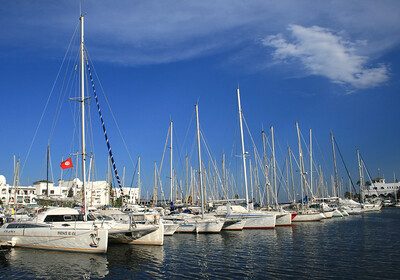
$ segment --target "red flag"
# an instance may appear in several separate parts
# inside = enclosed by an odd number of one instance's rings
[[[66,169],[74,167],[73,166],[71,159],[72,158],[68,158],[68,159],[60,163],[62,164],[60,165],[62,169]]]

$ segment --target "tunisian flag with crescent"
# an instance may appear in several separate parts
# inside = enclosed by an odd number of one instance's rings
[[[62,169],[66,169],[74,167],[73,166],[71,159],[72,158],[68,158],[68,159],[60,163],[62,164],[60,165]]]

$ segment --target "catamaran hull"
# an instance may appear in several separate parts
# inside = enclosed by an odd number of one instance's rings
[[[196,225],[193,223],[181,223],[176,231],[178,233],[192,233],[196,232]]]
[[[291,213],[280,213],[276,215],[276,226],[291,226],[292,224],[292,217]]]
[[[294,217],[292,221],[293,222],[313,222],[322,220],[325,216],[321,213],[314,213],[308,214],[308,213],[306,214],[299,214]]]
[[[171,223],[164,223],[164,235],[167,236],[172,236],[176,231],[179,228],[179,224]]]
[[[158,229],[154,231],[141,237],[130,242],[130,244],[143,245],[156,245],[161,246],[163,245],[164,237],[164,225],[162,224],[156,225],[157,228]]]
[[[343,217],[343,215],[339,210],[335,209],[333,212],[333,213],[332,217],[336,217],[335,218],[339,217]]]
[[[380,211],[382,207],[382,205],[370,204],[364,204],[364,207],[363,212],[367,212]]]
[[[207,221],[201,221],[196,223],[196,233],[219,233],[221,230],[224,224],[224,222],[222,221],[216,220],[218,221],[209,221],[205,220]]]
[[[40,228],[14,228],[10,229],[4,228],[0,228],[0,242],[8,242],[11,246],[37,249],[63,251],[90,253],[106,253],[108,245],[108,230],[104,229],[86,230],[88,229]]]
[[[245,224],[246,220],[244,219],[226,219],[224,222],[222,229],[222,230],[226,230],[235,231],[243,230],[243,228]]]
[[[245,216],[246,218],[246,222],[243,228],[244,229],[274,229],[276,224],[276,216],[273,214],[268,214],[266,215],[251,215]]]

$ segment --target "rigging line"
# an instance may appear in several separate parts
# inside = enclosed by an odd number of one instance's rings
[[[102,125],[104,134],[106,141],[107,146],[110,157],[114,171],[117,180],[124,204],[127,204],[126,198],[125,198],[123,190],[119,176],[117,170],[114,158],[112,153],[111,148],[108,137],[106,131],[105,125],[103,119],[100,108],[96,91],[95,90],[93,79],[91,73],[89,64],[87,60],[86,61],[87,67],[92,85],[93,92],[96,100],[96,103],[98,111]],[[84,102],[84,100],[81,101]]]
[[[325,170],[326,172],[326,168],[328,165],[326,162],[325,158],[322,152],[321,148],[317,139],[315,138],[314,138],[317,144],[318,149],[320,153],[320,157],[321,155],[325,168]],[[329,173],[328,171],[327,173]]]
[[[61,86],[59,98],[57,103],[55,116],[53,120],[51,132],[49,136],[48,144],[50,144],[52,137],[54,133],[57,122],[61,113],[62,106],[64,102],[67,91],[68,85],[69,85],[71,80],[74,76],[74,73],[76,73],[76,66],[75,69],[69,73],[69,71],[65,71],[63,81]],[[74,60],[71,59],[73,54],[71,50],[70,54],[70,58],[68,59],[68,63],[65,69],[69,69],[70,63],[70,62]],[[73,64],[76,65],[79,60],[80,54],[78,51],[76,54],[75,61]],[[66,83],[68,72],[69,74],[68,82]],[[77,41],[77,36],[75,36],[75,41]],[[65,85],[65,89],[64,91],[64,87]]]
[[[136,173],[138,165],[138,161],[136,161],[136,166],[135,164],[134,172],[132,178],[132,180],[130,186],[132,188]]]
[[[162,192],[162,188],[160,179],[163,163],[165,155],[165,153],[167,146],[170,132],[171,128],[170,126],[169,126],[168,130],[165,144],[162,158],[161,162],[160,167],[157,178],[157,182],[156,186],[158,186],[158,184],[160,184],[161,190]],[[157,189],[156,187],[155,191],[155,195],[156,195]]]
[[[186,131],[186,133],[182,146],[183,147],[185,146],[186,142],[189,132],[190,129],[194,118],[195,112],[195,110],[192,110],[192,114],[191,118],[189,122],[189,125]],[[180,153],[180,157],[182,156]]]
[[[179,145],[179,140],[174,129],[173,128],[172,134],[173,132],[174,139],[176,143],[176,145],[174,145],[175,149],[179,150],[178,151],[178,159],[179,165],[178,165],[181,169],[181,171],[184,170],[184,166],[182,160],[182,149],[179,148],[184,147]]]
[[[75,142],[74,140],[76,133],[78,125],[77,124],[79,120],[78,114],[77,113],[77,109],[79,104],[80,103],[76,102],[71,103],[70,101],[69,105],[71,113],[73,117],[73,128],[72,139],[70,147],[70,151],[75,151]],[[74,84],[75,86],[75,92],[78,92],[79,85],[78,84],[78,75],[74,75],[75,79],[76,80],[71,83],[70,93],[72,93],[74,91],[73,86]],[[72,98],[72,95],[70,94],[70,98]],[[73,104],[74,104],[74,106],[70,105]],[[74,72],[76,73],[76,69]]]
[[[212,158],[211,153],[209,149],[205,138],[202,132],[200,132],[201,137],[203,140],[204,145],[206,149],[208,155],[213,167],[215,172],[216,172],[218,179],[221,185],[222,185],[222,180],[218,171],[218,169],[213,159]],[[210,175],[211,177],[211,174]]]
[[[27,163],[33,144],[39,129],[40,125],[42,121],[46,110],[53,92],[57,81],[60,74],[62,68],[64,64],[69,48],[70,49],[73,39],[78,28],[79,24],[78,24],[74,32],[66,52],[63,59],[60,67],[57,74],[49,95],[47,100],[43,111],[38,124],[35,131],[33,138],[28,150],[25,162],[24,163],[21,170],[20,175],[22,175],[26,163]]]
[[[256,158],[254,159],[257,167],[262,166],[264,169],[263,165],[264,166],[263,162],[258,152],[253,138],[251,134],[248,126],[244,116],[242,112],[242,117],[245,125],[247,129],[247,133],[248,132],[252,143],[255,151],[254,157]],[[264,174],[264,178],[268,181],[267,176],[265,173],[265,172],[261,172]]]
[[[370,175],[369,171],[365,163],[365,160],[364,162],[362,155],[361,157],[361,153],[360,152],[360,157],[362,161],[363,166],[364,164],[365,169],[367,172],[367,174],[370,180],[371,180],[371,184],[372,184],[375,190],[376,190],[375,187],[374,181],[373,181],[371,176]],[[378,193],[377,190],[376,192]]]
[[[112,110],[106,95],[96,71],[96,70],[94,67],[94,65],[91,60],[88,52],[86,48],[85,48],[88,58],[91,63],[93,67],[94,73],[100,86],[102,92],[105,99],[107,105],[110,111],[112,117],[116,126],[120,136],[124,144],[124,146],[133,166],[134,164],[133,158],[132,157],[129,151],[126,143],[121,131],[117,122],[114,114]]]
[[[355,193],[356,191],[356,190],[351,177],[349,172],[342,155],[336,140],[334,136],[333,135],[334,142],[341,158],[342,162],[344,165],[346,171],[349,178],[354,191]]]

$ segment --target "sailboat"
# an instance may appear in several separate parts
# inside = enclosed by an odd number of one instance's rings
[[[5,242],[13,246],[51,250],[97,253],[107,253],[108,240],[114,240],[119,242],[134,241],[144,237],[148,234],[157,230],[157,226],[152,227],[137,225],[130,222],[123,223],[115,221],[111,222],[88,217],[88,213],[86,195],[86,158],[85,135],[85,61],[84,38],[84,17],[80,15],[81,31],[80,56],[80,90],[81,96],[78,100],[81,104],[81,142],[82,170],[84,201],[83,202],[84,207],[83,214],[76,209],[64,207],[51,207],[43,209],[28,221],[24,221],[4,224],[0,229],[0,242]],[[123,196],[122,188],[108,141],[96,93],[95,94],[98,109],[110,155],[122,195]],[[88,67],[89,75],[91,69]]]
[[[240,99],[240,92],[238,87],[237,89],[237,93],[239,113],[240,130],[241,134],[242,160],[243,166],[244,178],[246,201],[246,207],[238,205],[233,205],[229,206],[227,217],[232,218],[240,218],[245,219],[245,223],[242,229],[271,229],[275,228],[276,222],[276,213],[269,213],[262,211],[257,211],[253,209],[253,203],[249,204],[248,185],[247,178],[246,157],[247,153],[245,151],[244,139],[243,130],[243,118]]]
[[[312,222],[319,221],[325,218],[327,217],[323,214],[319,212],[311,211],[308,206],[308,197],[307,199],[307,203],[305,206],[304,198],[302,198],[302,208],[300,212],[294,217],[292,221],[295,222]],[[307,190],[306,186],[308,187],[307,182],[305,176],[306,173],[304,169],[303,155],[301,146],[300,135],[299,127],[297,122],[296,121],[296,125],[298,140],[299,154],[300,172],[301,180],[300,178],[301,186],[301,192],[308,193],[306,190]],[[311,188],[310,191],[311,192]]]
[[[199,168],[199,185],[201,200],[201,215],[196,215],[187,213],[183,213],[166,216],[163,219],[173,221],[180,225],[176,231],[182,233],[219,233],[222,229],[224,222],[222,219],[218,218],[211,214],[205,214],[205,194],[203,180],[201,151],[200,132],[199,121],[198,106],[196,103],[195,107],[196,113],[197,135],[198,152]]]

